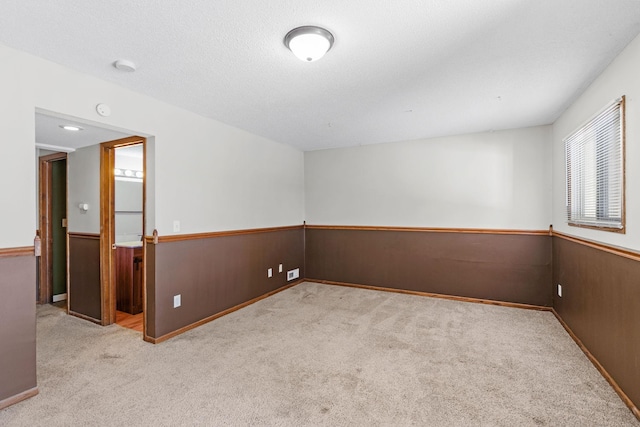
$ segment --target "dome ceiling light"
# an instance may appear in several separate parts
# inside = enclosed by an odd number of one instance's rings
[[[323,28],[315,26],[303,26],[294,29],[288,32],[284,39],[284,43],[294,54],[298,58],[306,62],[313,62],[323,57],[331,48],[334,42],[334,37],[329,31]]]
[[[67,124],[63,125],[59,125],[59,127],[65,130],[75,132],[83,130],[84,129],[79,126]]]

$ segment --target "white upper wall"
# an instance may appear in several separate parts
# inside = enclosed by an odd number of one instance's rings
[[[636,37],[627,47],[572,105],[560,117],[553,126],[553,225],[555,230],[587,239],[636,250],[640,250],[640,90],[640,37]],[[561,140],[613,100],[622,95],[626,96],[626,234],[587,229],[568,225],[566,217],[566,177],[564,144]]]
[[[306,218],[307,224],[471,228],[510,229],[548,229],[551,217],[550,126],[537,127],[403,142],[309,152],[305,152],[305,176]]]
[[[35,202],[36,176],[34,157],[35,130],[34,115],[36,108],[75,117],[83,121],[106,126],[131,134],[150,136],[153,147],[146,152],[154,156],[153,168],[147,176],[153,182],[146,185],[155,204],[153,212],[147,212],[148,225],[158,229],[160,235],[173,234],[173,220],[181,220],[181,233],[191,233],[302,224],[304,217],[303,153],[298,150],[200,116],[121,87],[4,46],[0,44],[0,99],[0,147],[8,160],[0,172],[2,209],[0,209],[0,248],[32,245],[35,236],[36,212]],[[95,106],[99,103],[106,103],[112,108],[112,115],[106,118],[96,115]]]
[[[100,234],[100,148],[98,144],[77,150],[67,155],[67,175],[68,179],[67,192],[67,211],[68,225],[67,230],[71,232]],[[88,204],[88,210],[84,211],[79,208],[79,204]]]

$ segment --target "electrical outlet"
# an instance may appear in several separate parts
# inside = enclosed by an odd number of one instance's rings
[[[177,294],[179,295],[175,295],[173,299],[173,308],[176,308],[181,306],[181,294]]]
[[[561,284],[557,284],[557,293],[559,297],[562,297],[562,286]]]
[[[271,268],[269,268],[267,274],[270,279],[273,275],[273,269]]]
[[[299,278],[299,268],[298,268],[291,270],[287,271],[287,281],[293,280],[294,279]]]
[[[279,264],[279,273],[282,273],[283,271],[283,264]]]
[[[180,221],[178,220],[174,220],[173,223],[173,232],[180,232]]]

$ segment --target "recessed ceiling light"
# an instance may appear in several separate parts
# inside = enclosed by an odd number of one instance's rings
[[[80,127],[75,125],[59,125],[59,127],[65,130],[70,131],[80,131],[84,129]]]
[[[116,61],[115,61],[113,65],[117,69],[121,71],[128,72],[133,72],[136,70],[136,66],[133,62],[128,60],[121,59]]]
[[[302,26],[289,31],[284,39],[284,43],[294,54],[298,58],[306,62],[313,62],[323,57],[331,48],[334,42],[334,37],[329,31],[323,28],[314,26]]]

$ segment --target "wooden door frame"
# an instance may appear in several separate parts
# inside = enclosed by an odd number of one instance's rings
[[[37,304],[47,304],[52,302],[53,292],[53,235],[52,212],[52,195],[53,191],[52,168],[53,162],[67,159],[67,153],[61,152],[39,157],[39,188],[38,192],[39,208],[39,234],[41,241],[41,250],[39,270],[38,297]],[[65,191],[65,213],[67,210],[66,204],[67,196],[67,191]],[[65,237],[65,244],[68,251],[68,239]],[[67,264],[67,279],[68,277],[68,262]],[[67,296],[68,294],[68,279],[67,281]]]
[[[143,148],[143,201],[142,205],[143,219],[143,237],[145,233],[146,218],[146,138],[137,136],[105,142],[100,144],[100,272],[101,306],[101,325],[108,325],[116,322],[116,286],[115,243],[115,149],[128,146],[142,144]],[[142,292],[144,310],[146,310],[146,274],[143,274]],[[143,337],[146,332],[146,312],[143,316]],[[143,265],[146,269],[146,251],[143,249]]]

